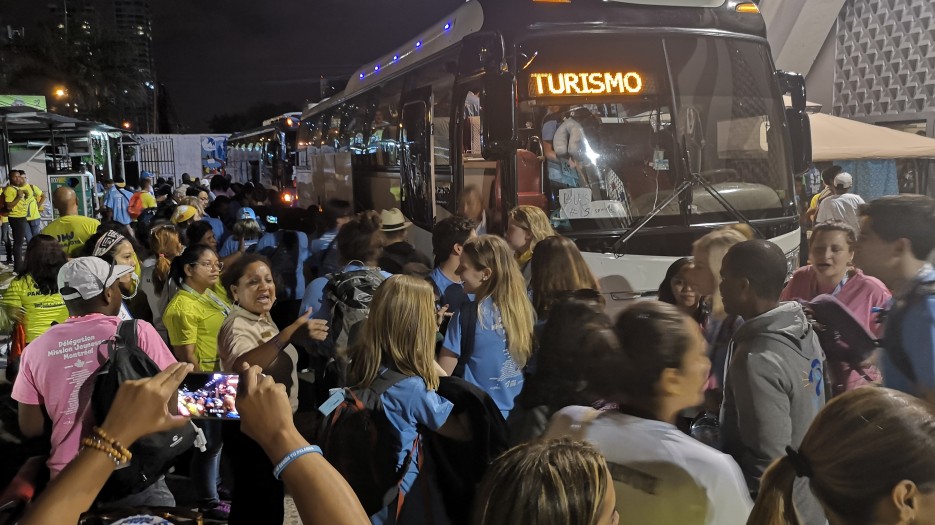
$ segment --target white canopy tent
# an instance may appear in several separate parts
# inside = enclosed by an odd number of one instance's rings
[[[935,158],[935,139],[925,137],[844,118],[818,113],[810,113],[812,141],[812,157],[814,162],[850,160],[930,158]]]

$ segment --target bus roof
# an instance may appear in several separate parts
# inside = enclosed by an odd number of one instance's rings
[[[359,67],[351,76],[343,91],[305,110],[302,115],[323,111],[402,73],[416,65],[459,43],[466,37],[483,30],[498,31],[509,38],[528,33],[555,31],[599,32],[617,28],[656,28],[669,31],[712,31],[737,33],[765,39],[765,23],[759,13],[740,13],[736,5],[755,6],[755,2],[716,0],[569,0],[565,2],[542,0],[468,0],[455,11],[388,53]],[[695,9],[707,9],[712,16],[700,17]]]

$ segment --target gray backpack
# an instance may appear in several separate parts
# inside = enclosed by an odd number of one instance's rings
[[[331,304],[331,321],[330,325],[328,351],[329,357],[346,356],[348,348],[353,341],[353,337],[360,328],[362,321],[368,318],[371,300],[375,291],[385,279],[380,271],[376,269],[365,268],[356,270],[330,274],[323,292],[327,304]]]

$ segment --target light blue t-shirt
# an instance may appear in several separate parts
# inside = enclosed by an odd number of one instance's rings
[[[220,249],[218,255],[221,258],[229,256],[235,253],[239,250],[240,241],[232,235],[225,240]],[[244,246],[245,250],[258,243],[257,238],[252,240],[244,240]]]
[[[918,389],[935,389],[935,295],[926,295],[921,299],[909,304],[899,317],[899,332],[901,345],[916,377],[916,381],[912,382],[895,364],[889,351],[881,352],[881,370],[885,387],[901,391],[915,396],[919,395]],[[884,330],[883,346],[885,350],[894,346],[892,340],[895,336],[894,328],[889,323],[895,322],[892,313],[888,318]],[[935,281],[935,271],[931,271],[918,277],[916,281]]]
[[[385,413],[391,425],[398,434],[400,443],[397,462],[397,469],[401,467],[406,458],[412,451],[415,440],[418,435],[418,424],[435,432],[443,426],[453,409],[453,404],[439,395],[434,391],[428,390],[422,377],[414,376],[405,379],[389,388],[381,397]],[[410,492],[419,472],[417,459],[413,459],[402,478],[400,488],[406,493]],[[396,509],[385,508],[370,517],[371,523],[375,525],[382,525],[387,520],[389,512]]]
[[[320,256],[321,252],[327,249],[335,239],[338,232],[338,228],[336,228],[323,234],[318,238],[311,241],[310,246],[310,252],[312,257]],[[336,249],[336,246],[332,247]]]
[[[468,294],[464,292],[462,283],[457,283],[448,278],[441,270],[437,266],[428,276],[434,283],[441,295],[440,304],[449,306],[448,312],[456,312],[466,300],[474,300],[474,294]]]
[[[132,221],[128,211],[129,200],[133,197],[129,191],[119,188],[115,185],[110,188],[105,195],[103,205],[113,210],[113,220],[121,224],[129,225]]]
[[[480,302],[479,309],[478,322],[475,333],[474,350],[465,368],[464,379],[487,392],[497,405],[506,420],[513,407],[515,399],[522,389],[524,382],[524,377],[521,369],[510,355],[507,346],[506,335],[498,309],[493,302],[493,298],[489,297]],[[461,339],[460,312],[456,312],[450,321],[442,347],[461,357]]]

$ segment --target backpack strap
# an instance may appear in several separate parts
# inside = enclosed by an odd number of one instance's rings
[[[117,328],[116,335],[117,341],[129,345],[129,344],[138,345],[138,331],[137,327],[138,319],[132,319],[130,320],[125,320],[121,321]]]
[[[389,368],[386,368],[380,373],[371,385],[370,388],[377,396],[381,396],[390,388],[408,377],[396,371]]]
[[[452,376],[464,378],[465,369],[475,349],[476,328],[478,323],[478,314],[479,306],[476,301],[467,301],[461,305],[459,319],[459,324],[461,331],[461,347],[457,365],[453,371]]]

